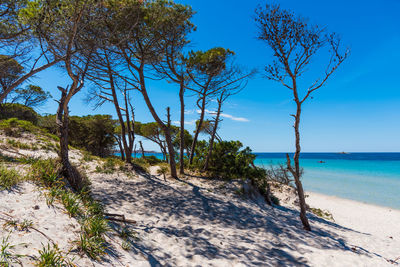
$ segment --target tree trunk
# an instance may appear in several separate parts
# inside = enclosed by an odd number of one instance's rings
[[[111,67],[108,61],[107,62],[108,71],[109,75],[110,87],[112,94],[114,107],[115,107],[118,119],[121,126],[121,137],[123,146],[125,153],[125,159],[127,163],[131,163],[131,153],[129,153],[129,147],[126,138],[126,131],[125,124],[120,108],[114,82],[114,76],[113,78]],[[106,59],[108,60],[107,56]]]
[[[208,153],[205,160],[205,164],[203,170],[203,171],[207,171],[210,159],[212,154],[213,148],[214,139],[215,139],[218,126],[219,122],[220,112],[221,114],[222,101],[218,101],[218,107],[217,114],[215,120],[213,131],[210,138],[209,147]]]
[[[199,122],[195,132],[195,136],[194,136],[191,148],[191,151],[189,160],[189,164],[191,165],[193,161],[195,150],[196,145],[200,130],[204,120],[205,112],[205,101],[206,96],[203,96],[202,98],[201,109],[201,113]]]
[[[133,128],[131,128],[131,122],[129,113],[129,109],[127,95],[126,89],[125,87],[124,98],[125,104],[125,108],[126,112],[125,113],[127,125],[128,144],[126,154],[130,154],[129,159],[131,162],[132,152],[134,140]],[[132,117],[134,117],[133,111],[133,107],[132,110]],[[134,125],[134,118],[132,118],[132,122]]]
[[[185,138],[185,134],[184,129],[185,131],[184,120],[185,116],[184,111],[185,113],[184,97],[184,93],[185,89],[183,80],[182,82],[181,80],[180,87],[179,95],[180,101],[180,110],[181,114],[180,119],[180,149],[179,156],[180,162],[179,171],[180,175],[184,175],[184,149],[185,141],[184,143]]]
[[[139,141],[140,146],[141,148],[142,154],[142,158],[145,158],[143,146],[142,141]]]
[[[116,140],[120,150],[121,156],[121,160],[124,161],[125,161],[125,153],[122,146],[121,138],[118,138],[118,137],[114,135],[114,137]]]
[[[174,178],[178,178],[176,170],[175,155],[174,146],[173,148],[171,137],[170,130],[162,121],[157,114],[148,96],[145,84],[145,80],[143,71],[143,67],[139,72],[140,80],[140,87],[141,87],[140,91],[142,94],[149,110],[155,120],[163,131],[164,131],[168,149],[169,155],[169,160],[171,175]]]
[[[305,230],[310,231],[311,231],[311,228],[308,219],[306,215],[306,204],[303,187],[300,179],[301,177],[301,173],[299,159],[300,154],[301,150],[300,141],[300,134],[299,130],[301,111],[301,103],[298,101],[296,101],[297,107],[297,109],[295,117],[295,123],[294,127],[295,131],[296,147],[296,151],[293,158],[294,159],[295,169],[293,174],[296,186],[299,199],[300,211],[300,218],[302,223]]]
[[[72,188],[78,191],[82,188],[82,179],[78,172],[71,164],[69,160],[68,136],[69,118],[68,104],[66,100],[67,97],[66,90],[63,90],[57,113],[56,121],[58,126],[60,141],[60,147],[59,156],[61,161],[62,167],[61,172],[69,182]]]

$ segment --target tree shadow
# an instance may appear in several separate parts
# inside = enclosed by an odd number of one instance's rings
[[[339,225],[335,223],[310,215],[310,221],[312,225],[313,232],[303,231],[298,216],[298,211],[283,207],[259,206],[250,200],[234,199],[218,193],[208,191],[188,181],[179,179],[180,185],[176,183],[166,183],[154,176],[145,174],[144,178],[134,179],[121,179],[109,176],[99,177],[92,186],[93,197],[103,202],[106,208],[113,212],[117,211],[142,218],[135,227],[136,231],[141,231],[145,237],[141,242],[132,242],[133,250],[145,254],[151,266],[175,266],[181,263],[175,254],[180,254],[189,262],[201,254],[202,260],[241,264],[248,266],[286,266],[290,265],[303,266],[309,266],[308,260],[300,254],[312,252],[312,248],[327,250],[338,250],[370,256],[382,256],[363,249],[356,250],[338,233],[352,231],[362,235],[368,235]],[[151,236],[154,234],[160,240],[146,241],[146,235]],[[169,242],[163,245],[163,240]]]

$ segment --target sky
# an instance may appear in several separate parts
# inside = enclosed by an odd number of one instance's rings
[[[335,32],[341,37],[343,45],[351,49],[351,54],[322,88],[315,92],[314,98],[304,104],[301,120],[301,144],[303,152],[400,152],[400,146],[400,49],[400,19],[398,15],[400,4],[398,0],[365,1],[351,0],[324,1],[308,0],[281,0],[268,3],[277,3],[303,17],[308,18],[310,23],[326,26],[327,30]],[[295,110],[291,91],[279,83],[265,79],[263,75],[263,68],[272,61],[272,52],[265,44],[256,38],[258,29],[254,20],[256,7],[267,2],[259,0],[235,1],[221,0],[176,0],[176,2],[190,5],[196,12],[193,21],[198,30],[191,35],[191,50],[204,50],[216,47],[224,47],[235,51],[235,62],[245,69],[259,69],[258,75],[250,80],[243,91],[229,99],[223,108],[223,119],[219,133],[224,140],[238,140],[256,152],[290,152],[294,150],[294,135],[292,114]],[[164,115],[167,106],[171,106],[172,120],[176,122],[179,118],[178,87],[164,82],[149,82],[149,95],[159,114]],[[55,98],[59,98],[58,85],[65,86],[71,81],[61,69],[50,69],[39,74],[31,83],[36,84],[49,91]],[[88,103],[84,101],[87,95],[87,87],[74,97],[70,105],[71,115],[102,114],[115,114],[112,105],[104,105],[96,110]],[[323,64],[328,60],[323,54],[314,60],[304,80],[300,81],[301,91],[324,71]],[[132,95],[137,120],[142,122],[153,121],[140,93]],[[190,132],[194,130],[194,122],[199,116],[194,105],[194,97],[187,96],[186,126]],[[40,113],[56,113],[56,104],[54,100],[50,100],[45,106],[40,109]],[[144,148],[157,150],[157,146],[145,141]],[[206,108],[210,111],[215,110],[215,106],[211,105]]]

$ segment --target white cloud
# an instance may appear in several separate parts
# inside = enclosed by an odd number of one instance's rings
[[[249,122],[249,119],[241,117],[236,117],[229,114],[223,113],[219,115],[222,117],[228,118],[235,121],[245,122]]]
[[[189,125],[194,125],[195,124],[195,120],[190,120],[192,121],[185,121],[184,124]],[[173,121],[171,122],[175,125],[179,125],[178,126],[180,125],[180,121]]]
[[[191,114],[194,114],[195,111],[193,110],[186,110],[185,109],[184,114],[189,114],[187,115]]]
[[[250,120],[246,118],[240,117],[236,117],[232,115],[225,113],[221,113],[220,116],[226,118],[228,118],[235,121],[244,122],[249,122]],[[206,109],[205,112],[209,114],[210,115],[216,115],[216,113],[215,111],[211,111]],[[200,114],[201,112],[202,111],[198,109],[198,110],[195,111]]]

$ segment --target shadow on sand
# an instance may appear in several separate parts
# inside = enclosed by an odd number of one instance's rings
[[[310,248],[347,251],[371,256],[371,252],[359,249],[355,252],[353,247],[344,240],[337,232],[344,231],[354,231],[332,222],[310,215],[313,231],[309,232],[302,230],[298,217],[298,211],[282,207],[273,208],[266,205],[261,207],[247,200],[228,198],[221,194],[210,192],[189,182],[182,180],[166,183],[154,176],[145,174],[145,178],[124,180],[114,177],[102,177],[99,185],[94,185],[93,191],[94,197],[102,201],[108,209],[121,211],[132,216],[139,212],[143,216],[148,216],[149,220],[140,221],[136,228],[144,233],[160,233],[167,238],[177,240],[176,249],[189,260],[199,254],[207,260],[219,260],[247,266],[309,266],[307,259],[298,255],[310,252]],[[145,256],[151,266],[175,266],[180,265],[174,254],[161,244],[138,241],[132,243],[133,253],[140,253]]]

